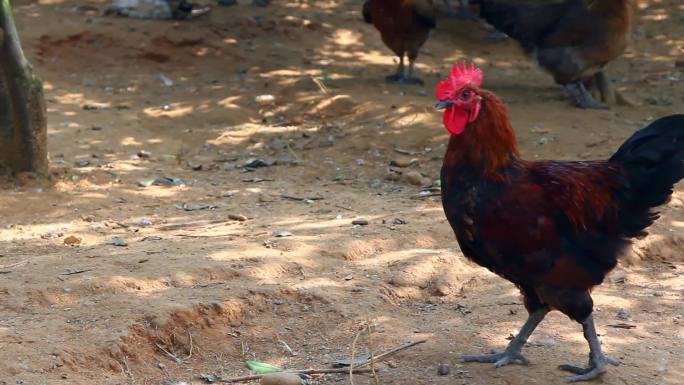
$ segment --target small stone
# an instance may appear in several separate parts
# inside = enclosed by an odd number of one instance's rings
[[[423,177],[421,173],[416,171],[411,171],[404,174],[404,177],[410,184],[419,186],[421,185],[423,181]]]
[[[172,87],[174,84],[173,80],[169,78],[169,77],[162,73],[159,73],[158,76],[159,80],[167,87]]]
[[[625,321],[629,320],[631,318],[630,315],[625,309],[622,308],[617,312],[616,317],[617,319]]]
[[[40,236],[43,239],[52,239],[59,238],[63,236],[63,233],[61,232],[49,232]]]
[[[382,181],[378,179],[373,179],[368,183],[368,187],[373,188],[378,188],[382,187]]]
[[[75,162],[76,167],[86,167],[90,165],[92,163],[88,160],[83,159]]]
[[[284,231],[280,230],[282,231],[275,231],[271,234],[275,237],[288,237],[293,236],[291,235],[293,234],[288,231]]]
[[[115,238],[111,240],[110,244],[114,246],[123,247],[127,246],[128,245],[127,241],[119,238]]]
[[[411,159],[406,157],[400,157],[390,161],[390,166],[393,166],[403,168],[419,164],[419,160],[415,158]]]
[[[344,277],[345,282],[346,281],[348,281],[353,280],[354,276],[355,275],[351,274]]]
[[[449,374],[450,372],[450,365],[442,363],[443,364],[439,364],[438,369],[438,374],[441,376],[445,376]]]
[[[141,226],[152,226],[153,224],[153,222],[147,219],[143,219],[145,218],[138,220],[137,224]]]
[[[140,150],[139,152],[138,150],[137,156],[141,159],[149,159],[151,156],[151,152],[146,150]]]
[[[154,183],[155,179],[156,178],[143,178],[145,179],[140,179],[137,181],[137,185],[141,187],[148,187],[152,185]]]
[[[665,292],[661,291],[655,291],[654,293],[653,291],[653,296],[658,297],[663,297],[665,296]]]
[[[352,221],[352,225],[356,225],[365,226],[369,224],[369,221],[365,219],[356,219]]]
[[[302,385],[303,383],[302,379],[295,373],[280,372],[278,373],[269,373],[264,375],[260,380],[260,385]]]
[[[202,164],[196,161],[193,161],[191,160],[187,162],[188,167],[195,171],[199,171],[202,170],[203,166]]]
[[[397,172],[393,171],[387,171],[389,172],[385,175],[384,179],[392,181],[397,181],[401,178],[401,174]]]
[[[262,106],[274,104],[275,102],[275,98],[273,95],[267,94],[265,95],[260,95],[256,96],[254,100],[258,104]]]
[[[72,235],[67,237],[63,240],[64,244],[69,245],[77,245],[81,243],[81,238],[77,237]]]
[[[237,221],[246,221],[249,219],[245,216],[240,214],[229,214],[228,217],[229,219]]]

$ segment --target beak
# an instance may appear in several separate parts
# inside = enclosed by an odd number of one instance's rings
[[[448,108],[452,106],[453,106],[453,102],[452,102],[448,100],[440,100],[436,103],[435,107],[440,110]]]

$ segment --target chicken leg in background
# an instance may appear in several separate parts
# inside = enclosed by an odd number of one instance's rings
[[[465,361],[494,363],[496,368],[515,362],[528,363],[521,351],[530,335],[550,311],[557,310],[580,324],[589,347],[589,364],[585,367],[564,364],[558,368],[573,373],[570,382],[593,380],[606,373],[608,365],[619,363],[605,354],[596,333],[591,292],[617,264],[619,257],[630,247],[631,239],[647,236],[647,230],[659,217],[657,207],[666,203],[672,195],[675,184],[684,178],[684,115],[671,115],[657,119],[634,133],[608,160],[574,161],[544,160],[526,161],[519,152],[506,106],[495,94],[482,88],[483,72],[473,66],[456,65],[447,78],[439,83],[436,90],[437,106],[444,110],[443,123],[450,136],[441,171],[441,192],[444,211],[464,256],[514,284],[520,290],[529,316],[520,331],[504,350],[482,355],[465,355]]]
[[[451,17],[455,17],[468,20],[478,20],[477,16],[470,11],[469,6],[470,0],[459,0],[459,11],[454,10],[450,0],[443,0],[444,3],[447,9],[447,15]]]
[[[416,75],[415,62],[421,48],[429,36],[430,32],[436,25],[436,12],[432,0],[367,0],[363,5],[362,11],[364,19],[367,23],[373,24],[380,33],[382,40],[399,58],[399,63],[396,73],[386,78],[388,82],[407,84],[423,84],[422,80]],[[405,55],[408,59],[408,70],[407,72],[404,60]]]
[[[627,40],[632,21],[631,9],[628,0],[567,0],[563,2],[537,5],[509,3],[498,0],[481,0],[480,16],[497,29],[519,42],[524,51],[534,59],[539,65],[553,76],[556,83],[564,87],[572,103],[581,108],[604,109],[606,105],[595,101],[586,88],[585,82],[594,81],[601,92],[603,101],[611,102],[615,99],[609,82],[602,71],[605,65],[622,54],[627,46]]]

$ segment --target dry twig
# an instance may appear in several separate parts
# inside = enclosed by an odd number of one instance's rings
[[[370,319],[367,315],[367,320],[368,342],[368,347],[370,356],[369,359],[370,367],[373,378],[375,385],[380,385],[379,380],[375,369],[373,352],[374,348],[372,337],[372,324]]]
[[[228,378],[224,378],[217,376],[203,374],[199,377],[209,382],[221,382],[225,383],[244,382],[262,379],[265,374],[259,374]],[[348,368],[317,368],[314,369],[290,370],[284,371],[288,373],[307,374],[309,375],[316,374],[350,373],[349,372]],[[353,369],[353,373],[365,373],[370,372],[370,369]]]
[[[362,332],[363,332],[364,328],[362,327],[356,334],[354,339],[352,343],[351,352],[351,359],[349,367],[350,385],[354,385],[353,378],[353,373],[354,363],[356,344],[358,339]]]

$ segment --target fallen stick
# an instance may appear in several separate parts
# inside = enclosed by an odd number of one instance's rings
[[[428,340],[425,339],[416,341],[409,342],[380,354],[371,359],[369,359],[356,365],[352,368],[345,367],[333,368],[327,368],[292,370],[286,370],[286,372],[305,374],[321,374],[344,373],[348,374],[357,373],[365,373],[372,372],[372,368],[360,368],[364,366],[380,361],[401,351],[422,343],[424,343]],[[220,382],[224,383],[243,382],[258,380],[262,378],[264,374],[251,375],[229,378],[224,378],[212,375],[203,374],[199,377],[208,382]]]
[[[364,362],[358,364],[354,367],[358,368],[380,361],[384,359],[401,351],[419,344],[425,343],[428,339],[425,339],[412,342],[408,342],[400,346],[387,351],[376,356]]]
[[[229,378],[224,378],[217,376],[203,374],[199,377],[206,381],[211,382],[220,382],[225,383],[244,382],[262,379],[265,374],[248,375],[244,376]],[[317,369],[286,370],[287,373],[308,374],[320,374],[343,373],[349,373],[349,368],[319,368]],[[371,371],[371,369],[353,369],[353,373],[366,373]]]

